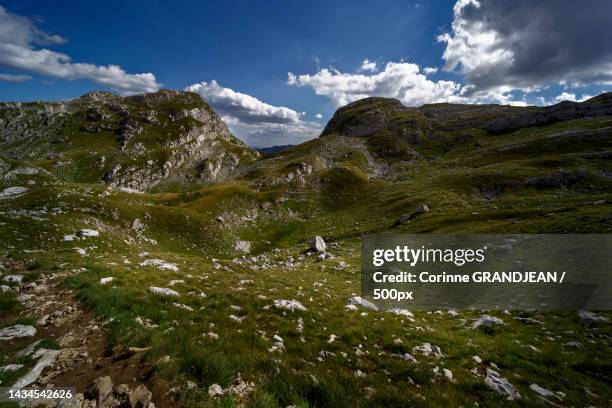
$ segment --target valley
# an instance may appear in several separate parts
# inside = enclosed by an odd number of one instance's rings
[[[588,234],[612,232],[612,92],[581,102],[564,102],[550,107],[438,104],[409,109],[393,98],[366,98],[339,109],[317,139],[262,154],[234,137],[218,115],[195,93],[164,90],[154,93],[124,97],[96,91],[69,102],[0,103],[0,387],[12,385],[30,373],[43,353],[54,358],[33,383],[42,386],[75,386],[81,395],[77,407],[153,406],[162,407],[263,407],[610,406],[611,313],[449,310],[382,310],[360,298],[360,236],[371,233],[451,234],[524,233]],[[36,334],[4,339],[1,332],[16,325],[34,328]],[[18,355],[36,340],[39,352]]]

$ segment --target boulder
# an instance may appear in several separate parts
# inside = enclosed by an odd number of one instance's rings
[[[77,236],[82,237],[97,237],[99,236],[99,232],[95,230],[89,229],[81,229],[81,230],[77,232]]]
[[[152,400],[152,394],[145,386],[141,384],[133,391],[128,394],[129,402],[131,408],[148,408]]]
[[[471,328],[475,329],[481,326],[483,326],[504,325],[505,323],[499,318],[492,316],[487,315],[483,315],[476,319],[475,318]]]
[[[0,199],[15,197],[19,195],[23,194],[29,190],[25,187],[21,187],[17,186],[15,187],[10,187],[6,188],[0,192]]]
[[[239,240],[238,242],[237,240],[234,246],[235,251],[242,253],[250,253],[251,251],[251,243],[248,241]]]
[[[560,401],[563,399],[560,396],[553,392],[542,387],[537,384],[533,383],[534,384],[531,384],[529,388],[539,397],[544,399],[548,402],[550,402],[550,398],[552,397]]]
[[[58,350],[48,350],[40,349],[39,352],[41,352],[40,357],[34,367],[26,374],[17,381],[11,388],[20,389],[26,387],[38,380],[42,372],[45,368],[53,366],[57,357],[61,352]]]
[[[412,318],[415,316],[409,311],[410,310],[399,308],[392,308],[387,311],[396,315],[401,316]]]
[[[500,377],[499,373],[491,369],[487,369],[487,373],[484,381],[486,385],[493,389],[499,394],[507,397],[507,400],[519,400],[521,397],[518,391],[514,387],[507,379]]]
[[[166,288],[154,287],[150,287],[150,292],[157,295],[167,296],[174,297],[178,297],[179,293],[171,289]]]
[[[224,392],[222,387],[218,384],[213,384],[209,387],[208,392],[209,396],[213,398],[223,396]]]
[[[274,301],[274,304],[275,308],[288,310],[293,311],[297,310],[302,311],[306,311],[307,309],[298,301],[294,299],[292,300],[279,299]]]
[[[375,304],[359,296],[353,296],[348,299],[347,305],[351,305],[358,306],[368,309],[376,311],[380,310],[379,309]]]
[[[316,252],[325,252],[327,247],[325,242],[323,238],[320,236],[315,236],[315,237],[311,239],[309,245],[309,249]]]
[[[605,317],[588,311],[579,311],[578,315],[583,325],[590,327],[595,325],[598,323],[607,323],[608,321],[609,320]]]
[[[97,378],[85,393],[86,399],[96,400],[98,404],[102,404],[108,397],[113,391],[113,384],[110,376],[106,376]]]
[[[11,340],[15,338],[31,337],[35,335],[37,331],[33,326],[25,325],[18,324],[13,326],[7,327],[0,330],[0,341],[5,340]]]
[[[441,349],[437,346],[429,344],[431,343],[426,342],[418,346],[415,346],[412,351],[416,354],[420,354],[424,356],[428,356],[433,355],[438,358],[443,356]]]

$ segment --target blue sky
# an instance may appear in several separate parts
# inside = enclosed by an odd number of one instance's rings
[[[284,0],[205,2],[199,1],[107,1],[103,2],[0,0],[0,101],[61,100],[75,98],[88,91],[102,89],[127,94],[166,88],[192,90],[200,93],[220,113],[235,133],[249,144],[259,146],[300,142],[316,136],[338,106],[371,95],[399,98],[406,106],[434,102],[540,104],[554,103],[563,99],[577,100],[609,90],[612,76],[612,46],[605,38],[612,38],[605,16],[612,13],[611,2],[593,0],[589,10],[577,9],[573,2],[501,0],[417,1],[388,0],[376,1],[292,1]]]

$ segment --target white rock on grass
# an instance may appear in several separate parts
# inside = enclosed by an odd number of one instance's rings
[[[105,285],[113,281],[114,279],[114,277],[104,277],[100,279],[100,284]]]
[[[75,248],[74,248],[77,253],[83,256],[86,256],[87,254],[86,250],[82,248],[78,247],[77,247]]]
[[[399,308],[392,308],[387,311],[396,315],[401,316],[412,318],[415,316],[409,311],[410,310]]]
[[[11,340],[15,338],[31,337],[35,335],[37,331],[35,327],[27,325],[22,325],[18,324],[13,326],[7,327],[0,330],[0,340]]]
[[[21,358],[22,357],[31,355],[37,348],[40,344],[42,340],[37,340],[16,353],[15,357]]]
[[[306,311],[307,309],[298,301],[294,299],[290,300],[282,299],[276,299],[278,300],[274,300],[274,306],[279,309],[283,309],[293,311],[298,310],[302,311]]]
[[[487,372],[486,376],[484,380],[485,384],[494,390],[501,395],[506,396],[508,400],[519,400],[521,397],[518,391],[514,387],[507,379],[500,377],[499,373],[491,369],[487,368]]]
[[[439,358],[443,356],[443,355],[440,348],[427,342],[413,348],[413,353],[418,353],[427,356],[433,355]]]
[[[238,316],[232,314],[228,317],[235,322],[239,323],[243,323],[242,322],[247,316],[238,317]]]
[[[14,274],[16,275],[7,275],[3,277],[3,281],[8,282],[19,283],[19,284],[23,282],[24,276],[19,274]]]
[[[457,317],[459,315],[457,311],[453,309],[449,309],[448,311],[447,309],[447,314],[452,317]]]
[[[170,263],[160,259],[148,259],[141,263],[140,262],[140,266],[152,266],[156,267],[161,270],[168,270],[177,271],[179,270],[176,264]]]
[[[190,306],[179,303],[173,303],[174,306],[181,309],[192,312],[194,310]]]
[[[249,241],[237,240],[234,247],[235,251],[242,253],[250,253],[251,249],[251,244]]]
[[[316,236],[310,240],[309,245],[309,249],[313,251],[320,252],[325,252],[326,250],[326,244],[324,240],[321,236]]]
[[[409,362],[416,363],[418,362],[416,358],[411,354],[410,353],[406,353],[402,355],[402,359]]]
[[[173,297],[178,297],[179,293],[171,289],[166,288],[154,287],[150,287],[150,292],[154,294],[159,295]]]
[[[28,190],[27,188],[23,187],[16,186],[14,187],[9,187],[0,192],[0,199],[13,198],[23,194],[27,192]]]
[[[536,384],[534,383],[532,384],[531,384],[529,388],[540,397],[550,402],[549,400],[552,396],[553,397],[558,400],[561,401],[562,399],[559,395]]]
[[[77,236],[82,237],[97,237],[100,235],[98,231],[91,229],[80,229],[76,234]]]
[[[452,382],[454,381],[453,376],[453,375],[452,371],[446,368],[443,368],[443,373],[444,375],[447,380]]]
[[[74,241],[76,239],[75,235],[69,234],[71,235],[65,235],[63,238],[64,241]]]
[[[224,392],[222,387],[218,384],[213,384],[209,387],[208,392],[209,396],[212,398],[219,397],[223,396]]]
[[[41,354],[39,359],[34,367],[25,375],[16,382],[11,388],[20,389],[26,387],[31,384],[35,382],[39,377],[44,369],[53,365],[57,357],[61,351],[59,350],[45,350]]]
[[[586,326],[592,326],[597,323],[606,323],[609,321],[606,317],[596,314],[592,312],[582,310],[578,312],[578,314],[582,323]]]
[[[492,316],[487,315],[483,315],[473,321],[472,328],[475,329],[481,326],[482,326],[505,325],[504,321],[499,318]]]
[[[282,353],[285,349],[285,347],[284,340],[280,336],[275,334],[273,337],[274,345],[267,350],[271,353],[276,352]]]
[[[352,296],[352,297],[348,299],[348,305],[353,305],[362,307],[368,309],[372,310],[377,311],[379,310],[377,306],[373,303],[359,296]]]

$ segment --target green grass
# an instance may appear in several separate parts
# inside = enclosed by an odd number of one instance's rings
[[[585,330],[574,313],[490,312],[507,322],[502,330],[472,330],[467,327],[478,311],[461,311],[458,318],[416,310],[414,322],[385,312],[363,314],[343,310],[348,297],[360,291],[359,238],[364,233],[388,232],[397,218],[425,202],[431,211],[391,231],[401,233],[607,233],[612,231],[610,162],[603,160],[586,160],[583,153],[610,149],[607,138],[570,145],[546,135],[572,129],[595,129],[609,126],[609,119],[570,122],[494,136],[473,129],[463,135],[449,128],[431,145],[422,146],[421,157],[414,160],[408,149],[400,160],[378,159],[375,151],[395,146],[397,139],[363,141],[330,134],[249,165],[243,178],[218,184],[180,183],[146,194],[106,192],[106,186],[97,183],[98,172],[84,155],[88,145],[76,134],[70,153],[73,163],[65,168],[54,168],[54,161],[35,161],[53,174],[0,179],[0,188],[28,183],[28,194],[0,202],[0,254],[29,265],[24,272],[27,282],[48,271],[85,268],[66,282],[86,306],[109,320],[109,349],[118,344],[152,348],[142,357],[154,364],[158,375],[182,387],[183,407],[236,406],[242,402],[231,396],[211,401],[206,389],[215,382],[227,388],[238,374],[257,385],[245,403],[251,407],[365,407],[388,406],[432,407],[443,406],[542,406],[529,389],[531,382],[566,394],[563,406],[605,405],[610,399],[610,325]],[[488,363],[494,363],[525,398],[517,403],[507,401],[484,385],[482,376]],[[527,186],[524,180],[562,170],[585,169],[586,177],[574,184],[544,190]],[[339,244],[330,250],[336,258],[319,262],[303,256],[307,240],[316,234]],[[406,353],[426,341],[439,346],[445,358],[416,356],[418,363],[409,363],[392,355]],[[7,325],[14,323],[21,308],[13,295],[0,296],[0,313]],[[178,273],[140,266],[143,251],[178,266]],[[298,299],[309,310],[300,312],[281,311],[272,306],[274,299]],[[250,241],[256,262],[232,262],[241,255],[233,247],[237,240]],[[170,299],[150,294],[149,286],[165,287],[178,278],[186,281],[173,286],[181,297]],[[100,230],[100,237],[66,242],[62,238],[84,227]],[[544,321],[543,326],[527,326],[513,319],[518,313]],[[456,382],[450,382],[432,372],[435,367],[452,369]],[[270,351],[274,334],[284,338],[285,349],[282,353]],[[283,177],[311,165],[312,173],[289,182]],[[567,351],[563,343],[578,340],[586,347]],[[518,143],[528,154],[499,148]],[[113,284],[99,285],[99,279],[113,275]],[[91,149],[114,149],[103,140]],[[193,313],[177,308],[173,302],[189,305]],[[230,319],[229,315],[247,316],[241,324]],[[186,390],[186,380],[197,382],[197,389]],[[135,320],[140,318],[157,327],[145,328]],[[86,248],[87,256],[77,254],[74,247]],[[2,355],[8,365],[14,349]],[[478,354],[485,362],[476,366],[473,356]],[[303,332],[295,330],[300,317],[304,324]],[[26,163],[2,159],[12,167]],[[587,397],[585,387],[600,397]],[[136,218],[145,228],[134,229]],[[158,363],[164,356],[170,356],[169,363]],[[478,366],[478,377],[469,371]],[[339,339],[328,343],[331,333]],[[168,151],[158,150],[161,160]],[[393,120],[422,120],[410,117]],[[46,347],[58,347],[49,340]],[[153,140],[161,135],[147,134]]]

